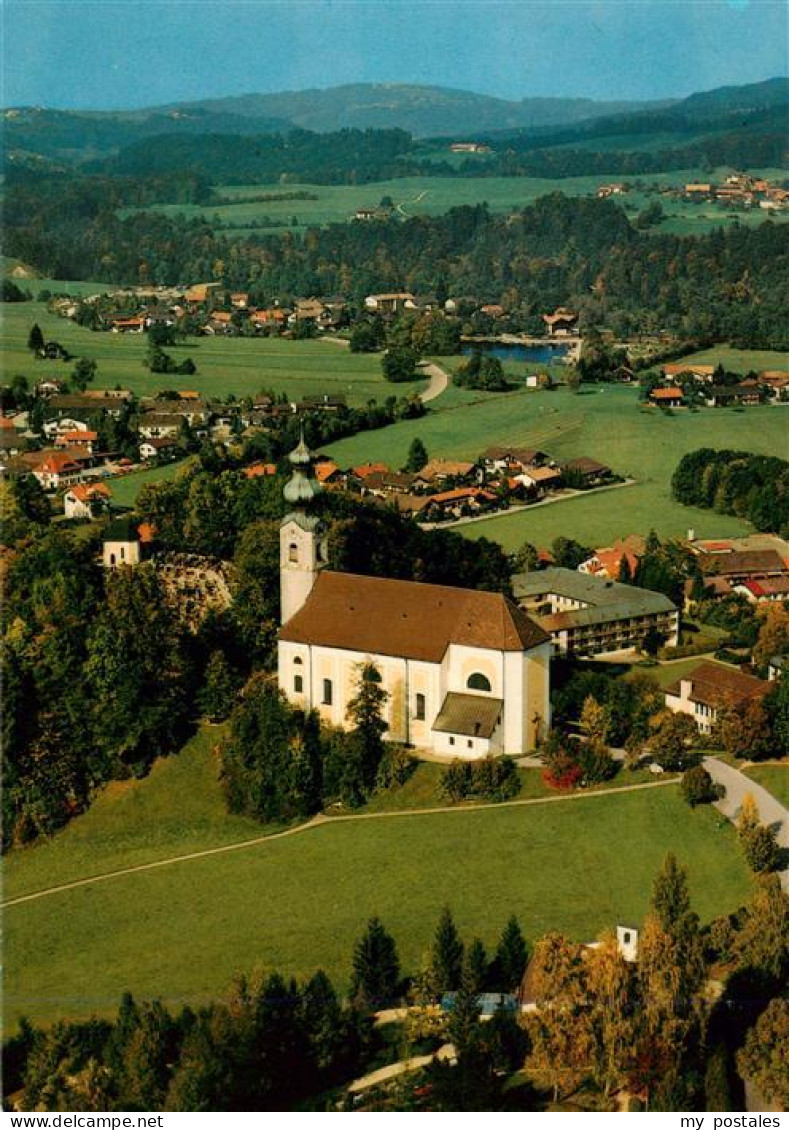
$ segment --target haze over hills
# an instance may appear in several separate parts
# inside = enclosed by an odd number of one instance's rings
[[[403,128],[418,137],[441,135],[450,136],[498,128],[524,128],[575,123],[606,115],[666,104],[617,101],[599,102],[585,98],[526,98],[520,101],[512,101],[462,90],[425,85],[383,84],[354,84],[325,89],[312,89],[271,94],[251,94],[159,107],[163,112],[203,110],[215,113],[228,113],[257,118],[264,117],[285,118],[296,126],[318,132],[327,132],[345,128]]]
[[[775,78],[754,84],[724,87],[668,102],[598,102],[582,98],[529,98],[516,102],[460,90],[401,84],[362,84],[271,94],[252,94],[126,111],[69,111],[40,108],[8,108],[4,113],[6,158],[17,167],[39,167],[48,162],[76,165],[105,158],[158,136],[175,135],[184,139],[207,134],[234,137],[283,133],[296,128],[325,133],[345,129],[403,129],[417,138],[439,137],[473,139],[482,136],[529,135],[541,146],[543,135],[556,134],[547,144],[567,144],[582,137],[650,133],[661,129],[678,135],[709,124],[716,130],[743,127],[736,115],[750,116],[748,126],[764,132],[758,115],[768,115],[773,132],[784,107],[789,107],[789,78]]]

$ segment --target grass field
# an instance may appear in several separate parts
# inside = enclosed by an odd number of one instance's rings
[[[142,364],[147,352],[147,336],[95,333],[48,312],[44,303],[4,304],[0,341],[5,375],[25,374],[31,384],[47,376],[69,375],[74,363],[35,360],[25,346],[32,323],[38,322],[46,339],[58,340],[74,355],[96,359],[98,368],[94,388],[124,386],[143,396],[171,387],[195,389],[207,396],[248,395],[269,387],[295,398],[322,393],[345,394],[350,404],[363,404],[373,397],[381,401],[393,393],[400,396],[425,387],[424,381],[394,386],[384,381],[378,355],[352,354],[347,348],[326,342],[208,337],[193,339],[171,351],[177,359],[191,356],[199,370],[192,377],[150,373]]]
[[[789,806],[789,761],[785,761],[781,764],[775,764],[752,766],[745,770],[746,774],[764,787],[786,806]]]
[[[739,350],[726,345],[720,345],[694,354],[681,360],[701,364],[723,364],[726,370],[744,374],[750,371],[781,370],[789,372],[789,352],[758,350]]]
[[[341,441],[328,449],[341,465],[352,465],[368,459],[381,459],[394,468],[404,465],[410,441],[419,434],[431,457],[476,458],[485,447],[507,443],[543,449],[556,458],[586,455],[609,464],[619,475],[636,478],[636,485],[609,492],[589,495],[457,527],[470,538],[485,536],[499,541],[510,551],[526,541],[545,547],[560,533],[597,547],[627,533],[648,531],[653,526],[661,536],[680,536],[692,526],[700,537],[747,532],[747,525],[737,518],[676,504],[670,496],[670,479],[682,454],[699,447],[735,447],[766,454],[787,453],[787,411],[780,407],[754,407],[741,412],[725,409],[667,414],[639,406],[635,389],[618,386],[601,386],[576,396],[565,389],[544,393],[525,391],[503,394],[474,394],[450,388],[424,420],[402,422],[381,432],[362,434]]]
[[[119,506],[133,506],[141,489],[151,483],[169,481],[176,477],[184,465],[184,461],[180,460],[173,463],[140,471],[136,471],[121,477],[113,477],[108,484],[112,492],[112,503]]]
[[[342,985],[347,983],[352,945],[370,914],[378,914],[395,935],[404,969],[415,969],[431,940],[440,906],[449,902],[464,935],[478,934],[491,946],[510,913],[517,913],[529,938],[555,927],[583,940],[620,921],[641,921],[653,878],[667,850],[673,850],[688,867],[694,906],[704,920],[735,908],[747,897],[748,879],[729,826],[711,810],[690,811],[671,786],[529,807],[469,810],[328,824],[302,834],[64,892],[6,910],[6,1007],[9,1024],[23,1014],[39,1020],[108,1012],[125,988],[142,997],[159,996],[173,1004],[206,1000],[221,994],[237,972],[276,968],[302,977],[320,965]],[[156,837],[156,846],[137,847],[139,854],[197,845],[218,818],[212,805],[171,781],[165,800],[154,806],[135,801],[138,786],[107,799],[90,834],[64,833],[73,840],[58,854],[58,839],[9,861],[9,898],[20,890],[19,869],[51,882],[58,880],[57,861],[81,851],[87,874],[102,870],[110,852],[122,853],[128,826],[122,814],[113,830],[109,805],[126,805],[141,846],[143,827]],[[190,832],[196,814],[202,830],[197,837]],[[99,854],[89,850],[98,837]]]
[[[216,220],[218,226],[233,224],[230,234],[241,235],[251,232],[253,222],[263,224],[268,220],[285,227],[272,227],[272,231],[347,222],[359,207],[376,207],[385,195],[394,200],[399,216],[440,215],[456,206],[487,202],[492,212],[508,212],[529,205],[542,196],[557,191],[569,196],[591,196],[603,182],[622,179],[620,175],[602,175],[549,179],[525,177],[416,177],[395,179],[358,186],[330,186],[309,184],[218,186],[214,189],[221,202],[213,206],[168,204],[155,206],[159,212]],[[662,197],[665,219],[654,231],[668,231],[680,234],[701,233],[734,222],[734,215],[710,204],[697,205]],[[699,179],[721,180],[732,170],[725,167],[706,174],[696,168],[630,178],[646,185],[675,186]],[[634,214],[656,197],[636,189],[616,200]],[[763,223],[766,214],[756,209],[737,214],[737,222],[748,224]],[[285,193],[304,192],[312,198],[304,200],[274,200],[265,198]],[[770,169],[759,172],[768,178],[783,179],[786,171]],[[441,152],[439,160],[452,155]]]

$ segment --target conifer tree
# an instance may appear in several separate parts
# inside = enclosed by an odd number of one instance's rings
[[[476,973],[471,960],[473,946],[466,955],[463,964],[458,989],[454,997],[448,1023],[448,1032],[458,1057],[464,1056],[470,1049],[479,1025],[480,1010],[476,980]]]
[[[476,937],[469,946],[466,956],[467,971],[471,985],[475,993],[480,993],[486,988],[488,973],[488,963],[483,942]]]
[[[400,975],[400,968],[394,939],[389,935],[378,917],[373,917],[369,921],[365,932],[356,944],[352,961],[351,995],[360,1006],[373,1011],[396,997]]]
[[[30,331],[28,338],[27,347],[31,352],[36,353],[44,348],[45,343],[43,334],[38,324],[34,323]]]
[[[527,947],[517,918],[513,915],[509,919],[501,934],[496,955],[496,970],[500,980],[500,987],[508,991],[513,990],[519,985],[525,971],[528,954]]]
[[[439,992],[446,992],[457,988],[461,979],[463,956],[463,947],[449,907],[445,906],[439,919],[432,950],[432,965],[436,986]]]

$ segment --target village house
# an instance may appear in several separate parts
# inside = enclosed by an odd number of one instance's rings
[[[510,481],[510,485],[519,484],[525,487],[541,497],[552,490],[559,488],[562,483],[562,472],[554,468],[533,466],[519,471]]]
[[[543,314],[542,318],[550,337],[566,337],[575,335],[578,331],[578,315],[564,307],[559,307],[551,314]]]
[[[135,333],[142,334],[146,328],[146,319],[142,316],[137,317],[119,318],[113,320],[111,326],[111,331],[115,333]]]
[[[472,516],[496,506],[498,502],[498,496],[491,491],[478,487],[460,487],[428,496],[424,514],[428,520],[455,520],[468,516]]]
[[[593,555],[578,566],[578,572],[606,579],[617,580],[621,571],[623,561],[626,561],[630,576],[634,576],[638,561],[645,551],[645,538],[640,535],[630,535],[625,538],[616,541],[610,546],[597,549]]]
[[[411,493],[414,484],[415,476],[409,473],[387,471],[389,472],[375,472],[365,477],[362,487],[362,495],[370,494],[380,497],[386,497],[396,494],[406,494]],[[316,478],[321,481],[316,468]]]
[[[414,477],[414,486],[418,489],[429,489],[449,481],[456,482],[462,482],[471,478],[474,474],[476,466],[473,462],[435,459],[429,461]]]
[[[789,600],[789,573],[779,576],[747,579],[735,583],[732,587],[733,592],[743,596],[752,603],[773,602],[781,602]]]
[[[106,509],[112,496],[110,488],[103,482],[78,484],[65,491],[63,498],[65,518],[70,519],[94,519],[100,517]]]
[[[504,595],[444,586],[330,572],[325,529],[309,508],[321,489],[312,474],[312,457],[303,441],[291,455],[293,474],[284,495],[294,508],[282,521],[280,533],[281,618],[278,649],[278,684],[291,702],[305,709],[317,709],[325,723],[346,727],[348,703],[356,693],[361,670],[369,663],[388,698],[384,707],[388,739],[446,755],[472,760],[493,753],[521,753],[533,748],[550,724],[548,636]]]
[[[649,394],[649,403],[655,406],[662,407],[669,407],[673,408],[682,406],[684,402],[684,392],[680,387],[673,386],[655,388]]]
[[[384,315],[394,315],[410,307],[413,308],[415,301],[414,295],[409,292],[393,292],[369,295],[365,297],[365,309]]]
[[[536,449],[527,449],[510,447],[494,446],[485,450],[480,457],[480,461],[486,473],[493,473],[506,470],[514,472],[526,470],[533,467],[542,467],[550,462],[550,458],[546,453]]]
[[[276,476],[277,470],[275,463],[256,462],[242,469],[242,473],[246,479],[253,479],[261,477],[271,477]]]
[[[185,420],[185,416],[175,413],[149,412],[140,417],[138,423],[138,433],[146,439],[156,439],[166,437],[177,438]]]
[[[768,681],[773,682],[782,677],[786,664],[786,657],[782,655],[774,655],[768,661],[768,665],[767,669]]]
[[[68,431],[58,431],[54,440],[54,446],[57,448],[68,448],[77,445],[85,447],[90,454],[94,454],[98,441],[98,433],[85,427],[81,427]]]
[[[689,374],[698,380],[710,384],[713,380],[716,366],[700,364],[679,362],[680,363],[667,363],[662,366],[662,372],[665,379],[672,381],[684,374]]]
[[[79,483],[83,477],[83,466],[73,458],[69,452],[56,453],[52,452],[37,467],[33,468],[32,473],[45,491],[50,492]]]
[[[767,399],[778,401],[784,401],[789,400],[789,372],[776,370],[759,372],[758,380]]]
[[[564,568],[553,567],[542,570],[514,575],[512,581],[515,599],[552,638],[554,653],[596,656],[641,647],[649,631],[658,633],[667,646],[676,646],[679,634],[679,612],[669,598],[662,594]]]
[[[586,456],[582,456],[562,462],[560,465],[564,479],[575,478],[580,480],[584,489],[604,484],[612,478],[613,473],[610,467]]]
[[[324,456],[316,459],[314,467],[315,476],[319,484],[329,489],[341,484],[344,478],[343,473],[336,462],[329,458]]]
[[[665,703],[667,708],[675,712],[688,714],[693,718],[702,733],[710,733],[721,712],[761,698],[770,688],[769,682],[716,663],[704,662],[665,689]]]
[[[139,453],[141,461],[165,460],[176,457],[181,451],[177,440],[171,436],[163,436],[143,440],[139,445]]]
[[[704,392],[704,402],[709,407],[726,407],[736,404],[748,405],[759,404],[763,397],[757,381],[742,381],[737,385],[710,385]]]

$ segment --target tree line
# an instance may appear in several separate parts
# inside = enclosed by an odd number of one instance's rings
[[[138,211],[122,219],[92,194],[51,201],[37,191],[7,192],[6,225],[8,251],[56,278],[95,278],[108,283],[186,284],[198,279],[217,279],[232,289],[253,289],[262,294],[341,294],[360,305],[366,294],[406,287],[418,293],[448,292],[496,301],[528,319],[561,304],[574,306],[586,324],[607,326],[622,336],[641,331],[666,330],[684,338],[727,340],[756,347],[789,347],[783,310],[787,303],[786,262],[789,226],[768,221],[754,228],[735,225],[699,237],[641,233],[631,226],[624,211],[610,200],[570,199],[556,192],[509,216],[494,215],[483,205],[458,207],[439,217],[413,217],[401,223],[335,224],[305,232],[256,233],[233,240],[213,231],[209,220]]]
[[[776,456],[768,456],[733,450],[703,448],[687,453],[680,461],[672,478],[672,494],[678,502],[744,518],[762,532],[776,533],[785,537],[789,535],[789,462]]]

